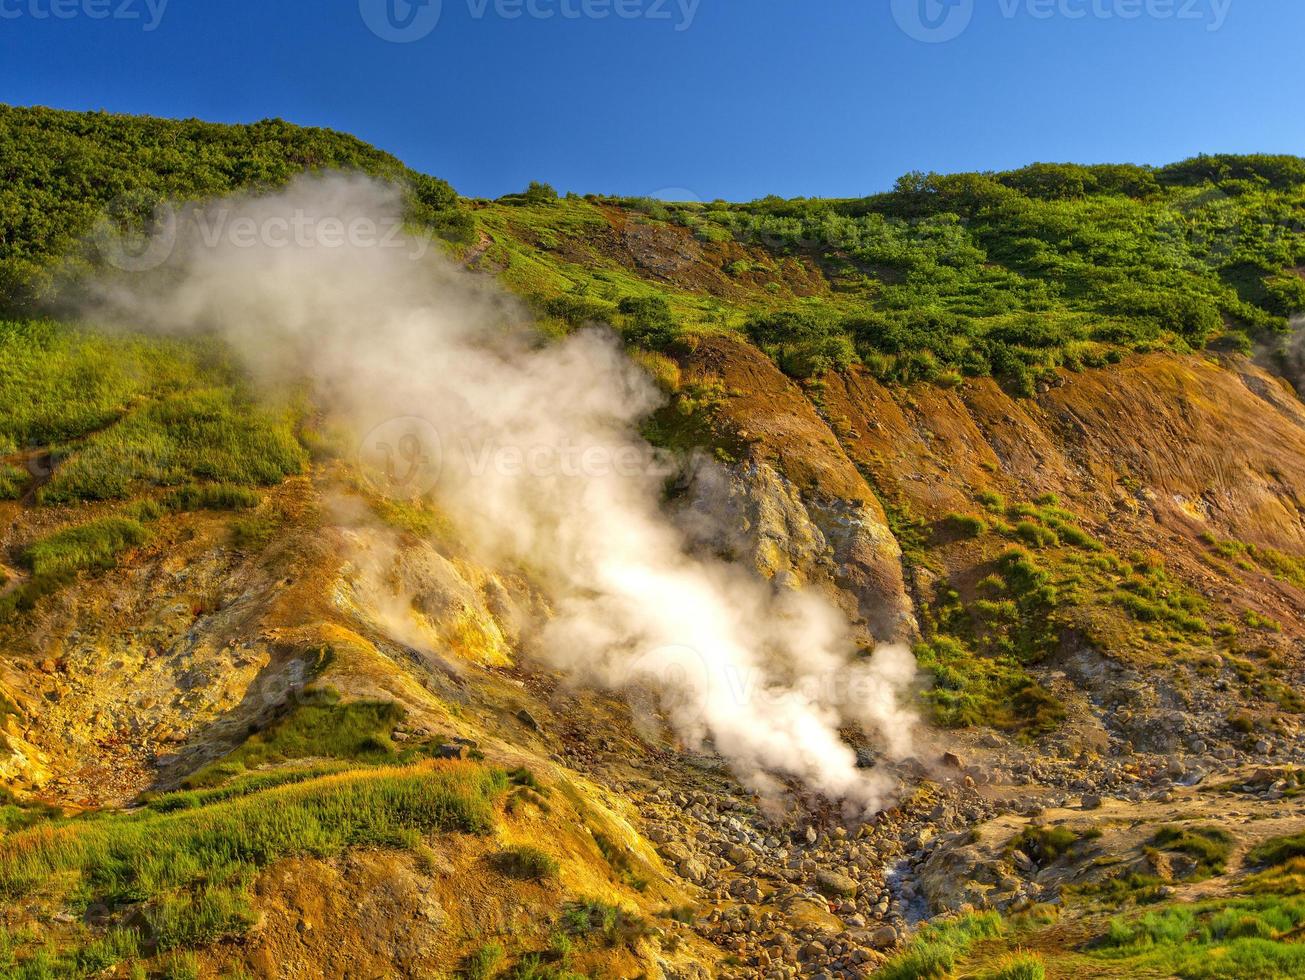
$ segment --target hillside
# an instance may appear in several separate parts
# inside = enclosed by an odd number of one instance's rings
[[[892,192],[857,200],[682,203],[556,195],[541,184],[497,201],[470,200],[353,138],[272,121],[242,127],[0,107],[0,543],[0,880],[4,975],[623,977],[1305,976],[1305,796],[1305,408],[1297,395],[1294,320],[1305,308],[1305,159],[1207,156],[1166,167],[1039,165],[1006,174],[907,175]],[[408,232],[425,235],[475,283],[504,285],[518,300],[493,315],[534,321],[556,348],[606,323],[663,394],[640,431],[675,462],[661,504],[702,553],[726,559],[779,596],[812,592],[844,613],[864,664],[877,644],[909,644],[921,670],[908,698],[929,724],[909,753],[889,751],[890,733],[842,728],[861,768],[895,787],[882,813],[850,813],[793,777],[772,795],[746,784],[725,745],[693,743],[654,692],[604,685],[540,654],[537,632],[565,618],[544,561],[493,561],[452,495],[392,493],[368,471],[336,412],[304,378],[263,374],[223,336],[114,329],[68,312],[69,282],[111,274],[93,232],[149,221],[157,205],[284,188],[302,171],[356,170],[396,184]],[[257,294],[254,274],[230,291]]]

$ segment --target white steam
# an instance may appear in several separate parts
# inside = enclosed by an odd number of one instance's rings
[[[392,233],[402,209],[394,191],[361,178],[304,178],[276,196],[219,201],[172,227],[169,259],[152,272],[129,274],[97,287],[94,315],[170,331],[219,330],[259,375],[274,382],[307,377],[320,398],[364,433],[380,432],[386,452],[426,464],[439,505],[484,559],[526,569],[551,599],[554,614],[538,631],[531,649],[581,681],[618,689],[653,687],[682,739],[712,744],[748,784],[765,791],[784,778],[862,809],[879,808],[891,791],[887,777],[860,768],[838,731],[844,725],[861,725],[894,755],[908,754],[913,717],[898,704],[898,693],[914,679],[914,660],[899,647],[857,661],[842,614],[818,596],[776,589],[742,568],[690,555],[685,539],[660,509],[664,470],[635,427],[659,402],[659,393],[608,333],[589,329],[545,345],[528,328],[526,315],[483,278],[465,272],[420,242]]]

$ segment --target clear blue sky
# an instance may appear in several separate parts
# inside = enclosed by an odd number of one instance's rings
[[[1039,160],[1167,162],[1205,151],[1304,152],[1305,4],[1299,0],[946,0],[812,0],[444,0],[413,9],[403,0],[166,0],[102,0],[0,0],[0,102],[236,121],[273,117],[350,131],[474,196],[498,196],[539,178],[564,190],[642,195],[682,187],[670,196],[745,200],[764,195],[853,196],[881,190],[907,170],[999,169]],[[411,18],[407,44],[383,40],[367,24],[391,34]],[[950,41],[920,41],[934,23]]]

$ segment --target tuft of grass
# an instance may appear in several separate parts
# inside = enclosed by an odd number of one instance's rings
[[[561,925],[566,934],[586,939],[600,938],[607,946],[629,945],[649,931],[648,923],[640,917],[608,903],[594,899],[582,899],[564,906]]]
[[[1046,980],[1046,969],[1043,959],[1035,953],[1016,953],[1007,957],[993,970],[983,975],[983,980]]]
[[[981,536],[987,529],[987,524],[982,518],[972,515],[956,513],[950,513],[944,519],[945,524],[951,532],[960,537],[972,538]]]
[[[1004,928],[1000,916],[994,912],[970,914],[947,920],[936,920],[918,934],[907,949],[887,962],[876,976],[883,980],[945,980],[951,976],[959,961],[976,941],[1000,935]]]
[[[494,857],[493,863],[502,873],[524,880],[540,881],[555,877],[559,870],[559,864],[556,859],[541,849],[528,845],[518,845],[507,848]]]
[[[495,975],[504,958],[504,950],[499,944],[486,944],[464,959],[460,975],[467,980],[491,980]]]
[[[1007,851],[1021,850],[1039,864],[1050,864],[1065,855],[1075,846],[1081,842],[1100,838],[1102,833],[1094,828],[1079,832],[1067,826],[1043,826],[1036,825],[1027,827],[1011,840]]]
[[[1160,850],[1184,853],[1197,860],[1196,880],[1224,874],[1227,859],[1235,843],[1235,838],[1222,828],[1204,826],[1188,827],[1166,826],[1161,828],[1152,839],[1151,846]]]
[[[1272,866],[1282,865],[1296,858],[1305,858],[1305,832],[1296,835],[1274,838],[1263,843],[1250,851],[1248,858],[1253,864]]]

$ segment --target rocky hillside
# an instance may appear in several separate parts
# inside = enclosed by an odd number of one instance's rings
[[[3,975],[622,977],[1288,976],[1305,974],[1305,521],[1305,410],[1290,379],[1291,317],[1303,307],[1305,162],[1281,158],[1204,158],[1164,169],[1045,167],[1001,175],[911,176],[892,194],[857,201],[695,205],[557,197],[541,186],[499,201],[464,201],[355,140],[275,123],[244,128],[3,109],[0,259],[12,319],[0,325],[0,878]],[[701,543],[784,589],[815,590],[844,610],[858,644],[910,643],[921,668],[913,699],[931,725],[912,758],[889,760],[876,740],[848,730],[862,766],[889,773],[899,786],[890,809],[856,816],[796,785],[779,801],[745,791],[713,747],[681,745],[652,699],[580,686],[530,656],[530,625],[548,619],[549,587],[524,568],[488,566],[433,496],[399,499],[379,492],[304,396],[269,397],[216,340],[166,341],[46,318],[66,277],[100,261],[80,244],[106,206],[119,224],[167,200],[279,186],[299,168],[358,168],[405,184],[412,225],[432,229],[451,258],[517,293],[555,336],[592,321],[612,325],[666,393],[644,434],[683,462],[705,453],[719,463],[723,486],[672,482],[665,510],[682,524],[710,509],[718,537]]]

